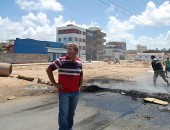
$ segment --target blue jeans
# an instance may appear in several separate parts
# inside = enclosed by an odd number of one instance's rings
[[[75,113],[76,105],[77,107],[80,92],[78,91],[79,92],[75,92],[69,93],[59,92],[59,111],[58,118],[59,130],[72,130],[72,128],[74,120],[73,120]]]

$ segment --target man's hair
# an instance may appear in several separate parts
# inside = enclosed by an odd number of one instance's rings
[[[167,60],[169,60],[169,57],[167,57]]]
[[[155,55],[153,55],[152,54],[151,59],[154,59],[155,57]]]
[[[68,43],[67,46],[68,47],[73,47],[74,50],[77,51],[79,50],[77,45],[72,43]]]

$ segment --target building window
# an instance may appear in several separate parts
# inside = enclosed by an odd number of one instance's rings
[[[85,42],[85,39],[83,39],[83,42]]]
[[[83,30],[83,35],[85,35],[85,32]]]
[[[58,38],[58,41],[61,42],[61,38]]]
[[[80,31],[77,29],[66,29],[62,30],[58,30],[58,34],[68,34],[73,33],[80,34]]]
[[[50,43],[46,43],[46,47],[50,47]]]
[[[81,38],[79,38],[79,42],[81,42]]]
[[[75,37],[75,41],[77,41],[77,37]]]
[[[72,41],[72,37],[69,37],[69,41]]]

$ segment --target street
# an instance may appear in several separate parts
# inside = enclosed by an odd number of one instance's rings
[[[74,130],[127,130],[131,129],[136,130],[166,130],[170,129],[170,112],[163,112],[159,109],[159,105],[153,104],[148,104],[144,103],[142,99],[138,99],[134,100],[131,97],[122,95],[118,93],[104,92],[99,93],[81,93],[79,102],[76,113],[75,119]],[[0,104],[0,129],[3,130],[53,130],[58,129],[57,119],[58,109],[58,101],[57,94],[46,94],[48,95],[36,96],[30,96]]]
[[[169,99],[169,89],[164,81],[158,76],[157,86],[152,86],[152,74],[148,74],[140,77],[136,77],[134,82],[127,82],[108,80],[104,79],[104,84],[101,80],[97,80],[97,79],[89,84],[97,85],[105,89],[102,91],[96,91],[90,92],[81,91],[80,98],[75,117],[74,130],[138,130],[170,130],[170,113],[164,109],[169,107],[151,103],[147,103],[143,101],[143,97],[137,95],[142,95],[146,96],[149,94],[154,94],[159,97],[165,95],[165,99]],[[19,97],[13,100],[9,100],[6,102],[0,104],[0,130],[53,130],[58,129],[58,98],[57,93],[50,93],[39,96],[31,96]],[[128,90],[132,90],[133,93],[128,93],[127,89]],[[162,92],[162,95],[159,93]]]

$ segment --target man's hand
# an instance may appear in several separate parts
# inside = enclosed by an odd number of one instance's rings
[[[58,89],[56,90],[61,89],[63,90],[63,86],[62,85],[58,83],[54,83],[53,86],[56,88]]]

